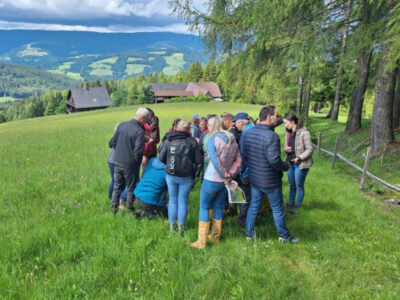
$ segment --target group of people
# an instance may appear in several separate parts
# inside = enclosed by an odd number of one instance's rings
[[[238,222],[246,231],[246,235],[249,240],[254,240],[256,236],[255,229],[256,220],[264,198],[268,198],[280,242],[298,243],[299,239],[292,236],[286,226],[282,190],[282,180],[283,172],[287,171],[290,187],[289,200],[286,206],[290,213],[296,214],[304,199],[304,183],[312,162],[312,145],[310,133],[295,114],[287,114],[282,119],[274,106],[266,106],[261,109],[258,119],[254,122],[245,111],[234,115],[227,112],[219,116],[213,114],[201,119],[198,114],[193,115],[191,122],[177,118],[164,136],[157,150],[157,144],[160,140],[158,120],[153,111],[147,108],[139,108],[134,118],[117,126],[114,135],[108,143],[112,151],[108,160],[112,179],[109,190],[112,212],[117,213],[124,201],[127,210],[134,213],[139,218],[145,217],[152,218],[159,216],[168,218],[171,232],[177,230],[183,237],[188,211],[188,200],[190,192],[197,180],[201,179],[198,234],[198,239],[189,245],[198,249],[205,249],[207,242],[218,243],[220,239],[224,214],[238,214]],[[229,204],[226,185],[242,189],[247,202],[236,205]],[[282,161],[280,138],[273,130],[283,122],[286,129],[285,146],[286,159]],[[135,211],[133,204],[135,198],[141,209]],[[141,166],[143,171],[141,179],[139,174]]]

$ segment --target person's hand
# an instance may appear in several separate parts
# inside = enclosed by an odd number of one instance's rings
[[[292,153],[293,149],[291,146],[286,146],[284,149],[285,153],[289,153],[287,154]]]
[[[232,180],[230,184],[233,186],[235,190],[238,189],[238,185],[239,187],[238,183],[239,182],[237,182],[233,180]]]
[[[300,163],[300,159],[298,158],[294,158],[296,159],[292,159],[292,162],[297,164]]]

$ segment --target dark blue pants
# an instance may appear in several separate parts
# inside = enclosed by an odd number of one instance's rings
[[[271,189],[262,188],[251,186],[251,200],[250,205],[247,212],[246,227],[246,235],[249,237],[254,238],[254,231],[257,215],[262,203],[263,198],[264,194],[266,194],[270,202],[271,207],[273,215],[274,222],[279,236],[285,239],[289,237],[289,232],[286,226],[283,203],[282,187],[279,187]]]
[[[108,164],[110,172],[111,178],[111,182],[109,186],[108,192],[108,196],[111,201],[111,199],[114,186],[114,164],[108,162]],[[120,196],[120,198],[124,201],[126,200],[127,192],[128,191],[126,187]]]

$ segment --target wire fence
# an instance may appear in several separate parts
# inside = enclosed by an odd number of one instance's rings
[[[360,190],[363,188],[365,181],[365,177],[367,176],[385,186],[398,193],[400,193],[400,188],[387,182],[380,178],[367,171],[368,167],[369,160],[370,154],[370,147],[368,147],[367,153],[365,157],[364,165],[363,169],[342,155],[338,153],[339,137],[336,138],[335,142],[334,151],[332,152],[326,149],[321,148],[321,142],[322,136],[320,132],[318,135],[318,140],[317,144],[312,144],[317,150],[318,155],[321,151],[327,155],[332,157],[332,168],[334,168],[336,160],[339,159],[355,169],[362,173],[360,180],[359,188]]]

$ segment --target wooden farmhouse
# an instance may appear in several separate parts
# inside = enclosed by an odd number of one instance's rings
[[[66,112],[70,113],[106,108],[111,106],[111,101],[108,93],[105,87],[91,87],[89,88],[72,88],[68,93],[66,104]]]
[[[153,83],[151,84],[155,97],[156,103],[160,103],[164,102],[164,100],[176,97],[197,96],[203,95],[211,97],[215,101],[222,101],[222,95],[219,87],[217,83],[213,82],[192,82],[188,83]]]

